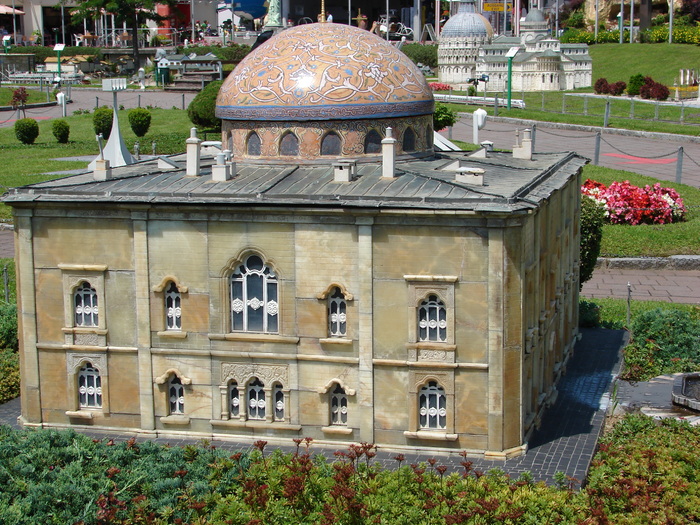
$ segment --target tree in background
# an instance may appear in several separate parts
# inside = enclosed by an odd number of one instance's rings
[[[156,5],[166,5],[171,7],[176,4],[178,0],[77,0],[77,5],[72,12],[73,16],[78,20],[91,19],[98,19],[103,11],[114,15],[116,23],[125,23],[134,29],[134,35],[132,35],[132,45],[135,68],[139,68],[141,64],[139,49],[139,41],[137,31],[140,26],[148,20],[160,22],[165,18],[156,13]]]

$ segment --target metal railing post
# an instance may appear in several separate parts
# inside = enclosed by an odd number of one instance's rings
[[[676,183],[681,183],[682,179],[683,160],[683,156],[684,150],[682,146],[678,149],[677,157],[676,176]]]
[[[594,160],[593,164],[595,165],[599,165],[600,147],[601,135],[600,131],[596,133],[595,145]]]

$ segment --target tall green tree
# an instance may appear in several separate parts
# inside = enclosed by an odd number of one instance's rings
[[[157,4],[166,5],[171,7],[176,4],[178,0],[77,0],[76,6],[72,12],[73,16],[79,20],[88,19],[97,19],[103,11],[115,15],[115,20],[120,23],[126,22],[127,26],[134,28],[134,33],[132,37],[132,46],[135,66],[138,70],[141,65],[141,61],[139,49],[139,41],[137,31],[141,24],[148,20],[159,22],[165,20],[155,10]]]

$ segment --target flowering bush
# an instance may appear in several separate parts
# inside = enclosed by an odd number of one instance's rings
[[[451,86],[449,84],[437,82],[432,82],[428,84],[432,91],[447,91],[451,90]]]
[[[636,225],[641,224],[664,224],[683,220],[686,209],[679,194],[673,188],[662,188],[659,182],[651,186],[647,185],[643,188],[631,185],[629,181],[619,182],[613,182],[609,187],[588,178],[582,187],[582,193],[592,198],[605,208],[606,219],[611,223]]]

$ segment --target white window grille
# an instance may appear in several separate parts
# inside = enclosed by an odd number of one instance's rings
[[[237,382],[231,382],[229,386],[230,413],[230,417],[239,417],[240,413],[240,394]]]
[[[275,413],[275,421],[284,421],[285,413],[285,396],[282,385],[278,383],[274,387]]]
[[[419,341],[430,341],[443,342],[447,341],[447,318],[445,304],[434,294],[429,296],[426,300],[422,301],[418,310],[418,323]]]
[[[94,368],[92,364],[88,362],[79,370],[78,380],[79,408],[101,408],[102,402],[101,377],[98,369]]]
[[[247,389],[248,399],[248,418],[254,420],[265,420],[266,402],[265,398],[264,385],[258,378],[254,378],[249,384]]]
[[[168,387],[170,411],[170,415],[181,414],[185,414],[184,388],[179,377],[173,375],[168,382]]]
[[[430,381],[427,385],[422,387],[419,393],[419,423],[421,428],[426,429],[445,429],[447,412],[446,407],[446,398],[444,389],[438,385],[436,381]]]
[[[87,281],[83,281],[75,291],[74,295],[75,315],[75,326],[84,327],[96,327],[99,325],[97,292]]]
[[[232,274],[230,290],[231,298],[231,323],[232,331],[243,331],[273,333],[278,332],[278,281],[274,273],[265,265],[260,257],[254,255],[247,258],[245,262]]]
[[[182,325],[181,318],[181,295],[177,287],[174,282],[170,282],[165,294],[166,326],[167,330],[172,330],[177,331],[181,330]]]
[[[329,335],[332,337],[343,337],[347,335],[346,314],[346,301],[344,296],[339,287],[335,287],[332,295],[329,296],[328,301],[328,309]]]
[[[346,426],[347,424],[348,409],[347,404],[347,396],[345,390],[340,385],[336,384],[336,388],[332,391],[330,399],[330,407],[331,425],[335,425]]]

